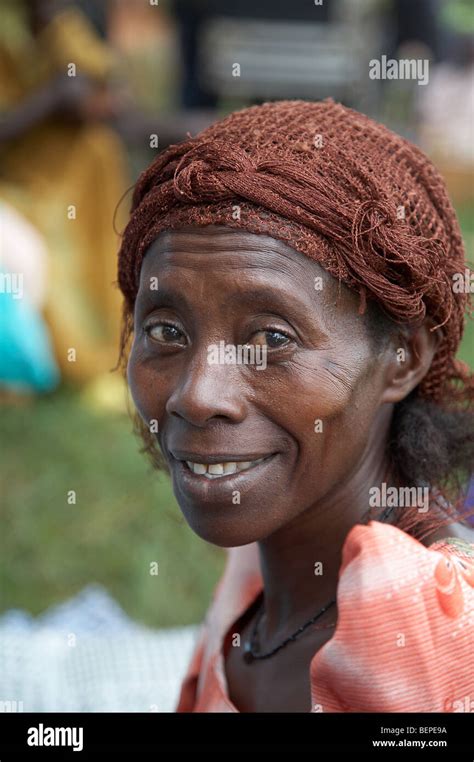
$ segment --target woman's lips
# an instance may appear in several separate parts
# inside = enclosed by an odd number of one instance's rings
[[[183,460],[173,457],[172,465],[174,474],[180,488],[183,492],[191,494],[196,497],[208,498],[211,494],[217,498],[221,495],[228,497],[231,492],[243,488],[251,487],[253,482],[258,483],[259,479],[263,477],[263,472],[272,466],[278,453],[273,453],[255,458],[248,457],[248,460],[223,460],[219,462],[216,457],[211,459],[216,461],[211,463],[205,461],[203,457],[201,461],[188,460],[192,467],[188,464],[187,460]]]

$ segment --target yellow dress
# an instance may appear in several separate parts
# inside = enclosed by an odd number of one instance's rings
[[[125,157],[121,141],[109,127],[99,122],[69,122],[59,117],[53,117],[0,147],[0,198],[10,203],[34,225],[44,237],[48,251],[48,283],[45,312],[58,363],[64,377],[82,382],[111,369],[117,361],[121,301],[116,285],[116,254],[119,242],[113,223],[116,207],[128,185]],[[0,33],[0,111],[7,112],[56,74],[67,72],[68,65],[73,61],[77,70],[99,83],[104,82],[113,68],[114,60],[109,48],[102,42],[81,12],[73,8],[58,13],[39,35],[33,37],[18,11],[21,6],[0,0],[0,8],[10,10],[5,16],[14,24],[4,24],[4,34]],[[116,230],[123,229],[125,204],[121,204],[116,220]]]

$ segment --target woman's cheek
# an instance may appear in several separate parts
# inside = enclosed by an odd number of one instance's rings
[[[137,411],[147,426],[151,419],[158,419],[159,400],[154,391],[157,387],[155,376],[156,374],[152,367],[146,365],[141,357],[140,349],[134,343],[130,355],[127,368],[127,379],[132,398]]]
[[[353,402],[358,385],[360,374],[359,369],[332,357],[325,357],[322,351],[306,353],[295,358],[290,367],[287,381],[288,387],[291,391],[290,399],[294,405],[294,399],[298,398],[298,407],[306,410],[309,417],[316,417],[322,419],[331,418],[344,412]]]
[[[320,392],[322,398],[327,404],[327,416],[351,412],[360,396],[362,388],[369,394],[372,385],[370,356],[365,343],[354,343],[350,351],[340,352],[321,357],[318,368]]]

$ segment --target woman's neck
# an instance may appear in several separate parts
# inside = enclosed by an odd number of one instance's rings
[[[335,596],[344,542],[351,528],[358,523],[364,523],[369,518],[380,518],[384,512],[383,507],[375,517],[369,508],[369,489],[390,479],[386,455],[385,441],[369,442],[367,452],[361,457],[357,466],[343,485],[339,485],[322,500],[306,509],[282,529],[259,543],[260,566],[264,585],[265,605],[265,635],[267,639],[282,637],[295,630]]]

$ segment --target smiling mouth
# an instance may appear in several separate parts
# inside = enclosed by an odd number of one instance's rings
[[[213,480],[239,476],[243,472],[251,470],[260,466],[273,458],[278,453],[274,452],[263,455],[257,451],[244,454],[216,453],[200,453],[182,450],[171,450],[170,454],[185,472],[204,480]]]
[[[227,476],[245,471],[250,469],[269,459],[273,455],[269,455],[255,460],[245,461],[225,461],[214,463],[200,463],[187,460],[183,462],[192,473],[206,477],[208,479],[218,479]]]

